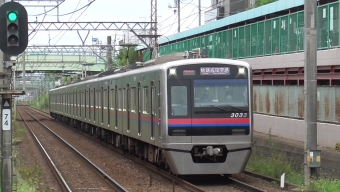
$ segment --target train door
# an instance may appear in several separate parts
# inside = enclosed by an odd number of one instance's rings
[[[131,85],[127,84],[126,93],[127,97],[126,98],[125,104],[126,102],[126,110],[127,116],[126,114],[127,119],[126,117],[126,122],[127,132],[130,133],[130,112],[131,114],[130,109],[131,111],[130,106],[130,101],[129,103],[131,95],[130,86]]]
[[[150,137],[151,135],[151,140],[154,141],[155,141],[155,135],[154,137],[155,131],[155,123],[156,113],[155,106],[157,106],[156,102],[157,102],[156,92],[155,88],[156,88],[154,84],[154,82],[153,80],[150,84],[151,91],[150,98],[150,116],[151,128],[150,133],[151,133]]]
[[[138,117],[137,124],[138,132],[138,136],[141,136],[141,115],[142,111],[141,102],[141,85],[142,84],[138,83],[137,94],[137,119]]]
[[[168,80],[168,86],[167,90],[168,94],[168,134],[169,142],[191,142],[191,136],[187,136],[191,130],[192,124],[191,96],[190,92],[191,84],[190,80],[183,79],[179,80]]]

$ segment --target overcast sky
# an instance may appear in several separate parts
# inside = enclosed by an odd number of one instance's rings
[[[83,7],[92,1],[94,1],[87,9],[83,9],[72,14],[58,17],[61,22],[76,21],[80,22],[103,21],[127,21],[131,22],[146,21],[150,21],[150,8],[151,0],[127,0],[123,1],[115,0],[66,0],[60,5],[59,14],[61,15],[73,12],[73,11]],[[49,31],[38,30],[38,33],[32,33],[29,37],[29,45],[48,45],[50,36],[50,45],[81,45],[81,41],[76,31]],[[168,8],[169,5],[174,6],[174,0],[158,0],[158,33],[167,36],[177,33],[177,12],[175,15],[174,12],[175,8]],[[41,1],[20,1],[21,4],[25,5],[29,16],[29,22],[39,21],[50,21],[57,22],[57,9],[48,12],[46,16],[44,14],[44,7],[30,7],[34,5],[44,5],[55,6],[58,2],[45,1],[39,0]],[[199,26],[198,15],[198,0],[181,0],[181,31],[188,30],[188,28],[193,28]],[[122,39],[122,32],[116,31],[91,31],[86,41],[86,45],[92,44],[92,37],[97,38],[105,44],[107,36],[111,35],[113,41],[115,33],[117,36],[117,40]],[[202,24],[204,24],[204,12],[210,9],[210,0],[202,0]],[[83,39],[84,39],[88,31],[79,31]],[[54,7],[45,7],[46,11],[47,11]],[[43,15],[36,16],[36,15],[41,14]]]

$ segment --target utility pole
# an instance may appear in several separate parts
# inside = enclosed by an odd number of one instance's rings
[[[107,71],[111,70],[112,68],[112,56],[111,52],[112,54],[111,43],[111,36],[107,36]]]
[[[178,12],[177,10],[178,14],[178,34],[180,31],[180,0],[178,0],[177,2]]]
[[[199,3],[198,7],[199,11],[199,26],[201,26],[201,0],[197,0],[200,1],[197,3]]]
[[[173,7],[170,5],[169,4],[168,8],[177,8],[178,20],[178,34],[180,31],[180,0],[174,0],[175,6]],[[174,9],[174,14],[176,12]]]
[[[305,118],[304,119],[306,133],[304,146],[305,152],[304,172],[305,180],[305,186],[310,186],[311,177],[317,177],[317,171],[316,167],[314,163],[320,162],[320,156],[317,150],[317,46],[316,42],[317,37],[316,33],[316,23],[317,0],[304,0],[304,39],[305,37],[304,46],[305,51],[304,74],[304,96],[305,100],[304,107],[305,108],[304,113]],[[315,156],[318,156],[318,160],[315,161]]]
[[[26,84],[25,86],[26,82],[26,78],[25,63],[26,65],[25,58],[25,50],[22,54],[23,69],[22,80],[23,80],[22,83],[23,83],[22,86],[22,90],[25,91],[26,91]]]
[[[25,7],[16,2],[7,0],[2,0],[2,3],[0,7],[0,48],[3,54],[3,57],[0,62],[0,80],[1,110],[1,144],[1,168],[2,172],[1,183],[1,191],[12,191],[12,186],[13,182],[12,177],[13,175],[12,156],[12,95],[24,95],[24,91],[15,90],[15,83],[12,78],[15,74],[15,65],[17,58],[16,56],[24,52],[27,47],[28,41],[28,16]]]
[[[114,43],[113,48],[113,58],[115,58],[115,65],[117,65],[116,58],[116,35],[118,34],[115,34],[115,37],[113,43]]]

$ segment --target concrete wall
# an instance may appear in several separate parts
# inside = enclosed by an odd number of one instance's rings
[[[303,67],[304,65],[304,52],[300,52],[298,53],[279,55],[269,56],[253,58],[240,59],[241,61],[245,61],[252,65],[253,69],[261,69],[282,68],[286,68]],[[320,66],[339,65],[340,63],[340,50],[338,47],[337,49],[321,50],[318,51],[317,56],[317,65]]]
[[[292,140],[304,142],[305,138],[304,120],[301,120],[286,118],[271,116],[258,114],[254,114],[254,130],[258,132],[268,134],[271,128],[271,134],[278,137],[286,138]],[[319,147],[320,146],[326,147],[334,149],[336,143],[340,141],[340,125],[331,124],[325,123],[317,123],[318,130],[317,137]]]

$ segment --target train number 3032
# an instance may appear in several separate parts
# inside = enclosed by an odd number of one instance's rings
[[[229,117],[234,118],[238,118],[247,117],[248,114],[246,113],[231,113],[231,116]]]

